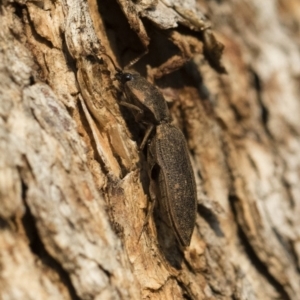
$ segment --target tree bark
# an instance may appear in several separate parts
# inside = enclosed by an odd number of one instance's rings
[[[298,299],[300,292],[300,116],[299,86],[300,70],[300,3],[296,0],[261,1],[255,0],[243,1],[117,0],[72,0],[31,2],[24,0],[14,0],[0,3],[0,213],[0,299]],[[182,130],[186,137],[197,185],[197,220],[190,246],[183,251],[168,235],[165,223],[156,208],[140,238],[149,202],[149,182],[145,152],[137,151],[145,130],[141,124],[137,124],[130,113],[119,105],[122,95],[121,87],[113,80],[115,69],[105,53],[111,56],[118,66],[127,64],[145,51],[149,52],[132,66],[161,90],[169,106],[174,124]]]

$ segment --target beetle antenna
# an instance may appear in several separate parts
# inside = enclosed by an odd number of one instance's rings
[[[127,64],[124,69],[127,69],[131,67],[136,63],[144,56],[148,53],[148,49],[147,48],[144,52],[134,59]]]
[[[115,63],[111,57],[111,55],[110,57],[107,53],[103,52],[102,53],[102,54],[109,58],[110,61],[114,67],[117,72],[118,73],[122,73],[122,70],[121,69],[117,67]]]

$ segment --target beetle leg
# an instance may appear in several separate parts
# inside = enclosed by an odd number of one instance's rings
[[[143,115],[143,110],[136,106],[130,103],[123,101],[122,100],[119,104],[130,109],[133,113],[136,121],[139,122]],[[141,144],[139,147],[140,152],[144,148],[147,141],[154,127],[154,125],[152,124],[147,124],[147,128],[143,139]]]
[[[141,144],[139,148],[140,150],[141,151],[142,151],[146,143],[147,142],[150,135],[154,127],[154,125],[152,124],[147,124],[148,126],[145,133],[144,137]]]
[[[149,189],[150,201],[150,205],[148,205],[147,214],[140,234],[138,239],[138,243],[144,230],[149,221],[150,218],[153,212],[156,202],[157,198],[156,183],[151,176],[154,170],[155,164],[156,166],[155,155],[156,155],[155,150],[155,146],[156,140],[155,138],[149,142],[147,149],[147,154],[148,170],[148,174],[150,181]],[[154,128],[152,127],[151,131]]]
[[[131,110],[135,117],[136,121],[139,121],[143,115],[143,110],[141,109],[137,106],[133,104],[123,101],[119,102],[119,104],[123,106],[129,108],[127,109]]]
[[[151,202],[149,207],[147,210],[147,214],[144,222],[140,233],[139,236],[138,241],[138,243],[146,226],[147,225],[152,214],[156,203],[156,196],[155,187],[155,183],[152,179],[150,182],[149,190]]]

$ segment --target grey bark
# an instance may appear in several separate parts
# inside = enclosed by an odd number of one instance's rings
[[[300,255],[300,186],[300,112],[299,89],[300,67],[300,5],[296,0],[260,1],[124,1],[63,0],[54,2],[46,0],[40,2],[12,1],[0,2],[0,299],[298,299],[300,291],[299,259]],[[120,87],[113,79],[114,69],[108,58],[100,54],[104,51],[122,66],[145,50],[149,51],[134,67],[160,88],[169,104],[174,124],[184,132],[189,148],[197,185],[197,219],[190,247],[183,252],[174,244],[168,244],[163,222],[155,212],[138,242],[145,218],[149,195],[145,155],[137,150],[144,128],[134,122],[129,112],[119,107]],[[211,25],[216,42],[216,57],[221,54],[220,45],[226,46],[222,57],[209,62],[213,47],[205,47],[204,32]],[[225,66],[227,74],[218,74]]]

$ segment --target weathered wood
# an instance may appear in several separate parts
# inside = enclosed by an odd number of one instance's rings
[[[46,0],[40,2],[14,1],[0,3],[0,299],[185,299],[298,299],[300,291],[299,257],[300,169],[300,105],[299,96],[300,56],[299,51],[300,5],[298,1],[205,1],[155,0],[129,1],[119,0],[81,1],[63,0],[54,2]],[[134,67],[160,88],[169,103],[173,121],[185,134],[191,155],[198,193],[197,224],[189,247],[183,254],[177,245],[162,243],[165,231],[156,212],[138,242],[146,215],[149,193],[145,153],[139,153],[137,146],[143,137],[143,128],[136,123],[126,109],[119,106],[120,89],[112,77],[114,68],[101,52],[105,51],[123,66],[145,50],[149,51]],[[226,67],[227,74],[219,74],[213,68],[220,72]],[[221,61],[222,45],[226,46]],[[207,51],[216,52],[208,58]]]

